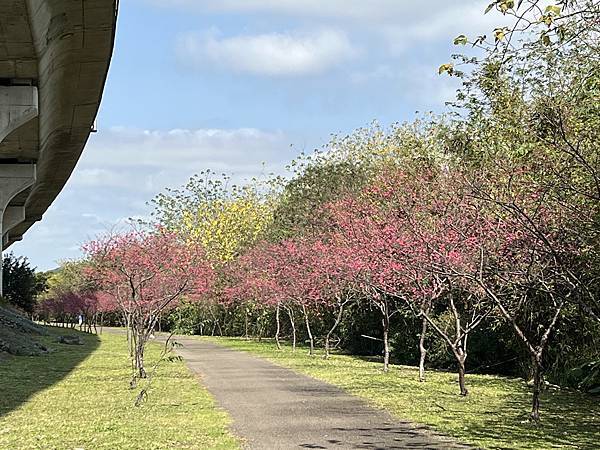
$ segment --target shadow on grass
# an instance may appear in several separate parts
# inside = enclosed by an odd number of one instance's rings
[[[40,356],[19,356],[9,357],[0,362],[0,417],[9,413],[28,401],[35,394],[52,386],[67,376],[81,362],[97,349],[100,342],[97,336],[84,333],[69,329],[52,327],[46,327],[49,336],[35,336],[34,339],[50,349],[50,353]],[[62,335],[78,335],[83,339],[84,345],[70,345],[58,343],[57,338]]]
[[[545,448],[561,448],[598,449],[600,444],[600,398],[577,392],[563,392],[550,390],[542,393],[541,404],[541,422],[537,424],[528,421],[528,411],[531,400],[531,394],[527,391],[514,393],[514,398],[507,398],[501,404],[502,410],[501,414],[488,411],[483,420],[465,423],[465,431],[476,439],[487,441],[496,441],[500,435],[504,442],[520,442],[525,444],[522,448],[534,449]],[[500,445],[496,448],[509,448]]]
[[[418,383],[417,378],[418,368],[395,365],[387,375],[380,371],[380,362],[375,358],[344,355],[327,360],[307,357],[305,348],[293,355],[288,349],[278,353],[273,343],[261,344],[249,341],[221,339],[216,341],[237,349],[242,349],[267,358],[320,379],[336,384],[349,392],[366,399],[402,418],[425,424],[429,427],[464,442],[470,442],[479,447],[498,449],[521,449],[534,450],[554,448],[600,449],[600,397],[574,391],[550,389],[543,392],[541,400],[541,424],[531,424],[528,419],[532,397],[531,388],[521,379],[487,375],[467,375],[467,384],[472,394],[465,398],[458,395],[457,375],[453,372],[427,371],[427,383]]]

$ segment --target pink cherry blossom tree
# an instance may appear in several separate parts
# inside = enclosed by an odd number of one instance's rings
[[[465,379],[469,335],[493,312],[493,305],[477,285],[459,274],[476,271],[481,262],[480,251],[482,245],[494,245],[501,225],[495,217],[489,215],[471,195],[469,188],[461,181],[460,172],[430,168],[409,173],[402,171],[386,173],[379,182],[378,196],[384,198],[390,221],[403,224],[400,231],[408,245],[403,268],[409,279],[405,283],[406,298],[422,319],[422,330],[419,345],[421,354],[419,379],[424,381],[424,361],[425,357],[424,338],[428,325],[445,341],[457,361],[460,395],[468,395]],[[433,305],[448,311],[452,319],[452,326],[442,326],[431,313]]]
[[[381,313],[382,329],[384,349],[384,371],[388,371],[390,354],[389,336],[390,322],[393,316],[399,312],[402,300],[407,293],[407,273],[404,269],[406,253],[410,246],[403,236],[401,224],[387,220],[387,214],[365,196],[359,198],[347,197],[329,206],[333,222],[331,240],[336,250],[336,261],[344,262],[337,267],[346,285],[350,287],[362,297],[369,299],[370,303]]]
[[[173,307],[184,297],[189,300],[199,300],[207,293],[213,280],[213,270],[207,262],[204,252],[199,246],[182,242],[173,234],[160,229],[150,231],[132,230],[119,234],[109,234],[87,243],[83,248],[89,262],[88,274],[100,288],[103,293],[112,297],[124,316],[127,325],[133,368],[133,380],[147,377],[144,365],[144,350],[149,339],[162,312]]]

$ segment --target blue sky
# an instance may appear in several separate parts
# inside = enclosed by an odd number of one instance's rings
[[[326,143],[332,133],[344,134],[376,120],[383,124],[414,119],[416,111],[443,111],[444,100],[451,100],[457,86],[453,80],[437,75],[437,67],[456,51],[451,40],[459,34],[487,33],[499,21],[497,16],[483,14],[487,1],[405,0],[141,0],[125,0],[121,4],[115,52],[98,120],[99,133],[93,134],[70,181],[43,218],[11,250],[30,259],[30,263],[42,271],[56,267],[60,260],[78,257],[81,243],[131,217],[146,216],[150,208],[145,204],[166,187],[177,187],[205,168],[231,173],[240,180],[265,172],[282,172],[286,163],[303,150],[307,152]]]

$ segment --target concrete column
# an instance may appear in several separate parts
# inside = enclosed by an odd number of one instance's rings
[[[24,207],[8,207],[9,202],[17,195],[33,185],[35,181],[35,175],[36,168],[35,164],[0,164],[0,216],[2,219],[0,222],[0,236],[2,236],[2,240],[1,244],[4,245],[5,237],[5,233],[22,221],[25,217]],[[0,264],[0,296],[3,296],[2,275],[2,269]],[[3,254],[0,250],[0,260]],[[5,223],[8,229],[4,229]]]
[[[23,206],[8,206],[11,201],[20,193],[32,186],[35,181],[35,174],[36,168],[35,164],[22,164],[2,163],[2,154],[0,154],[0,262],[2,258],[2,250],[8,239],[7,232],[25,219],[25,210]],[[19,128],[38,116],[38,92],[36,86],[0,86],[0,143]],[[0,297],[2,293],[2,272],[0,263]]]
[[[3,235],[3,239],[2,244],[5,248],[9,241],[9,231],[13,228],[18,225],[25,220],[25,206],[9,206],[5,209],[2,223],[0,225]]]

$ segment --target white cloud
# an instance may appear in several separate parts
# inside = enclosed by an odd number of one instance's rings
[[[95,135],[88,145],[78,167],[69,183],[77,187],[114,188],[129,192],[133,191],[154,194],[168,186],[175,187],[183,183],[192,175],[206,169],[233,173],[239,177],[248,177],[259,175],[263,168],[262,163],[267,160],[270,164],[265,170],[274,170],[290,157],[285,135],[281,132],[269,132],[251,128],[231,129],[201,129],[145,130],[121,127],[115,127]]]
[[[404,0],[202,0],[171,0],[167,3],[162,0],[145,0],[157,6],[164,6],[180,8],[201,13],[268,13],[298,17],[344,18],[364,22],[391,22],[400,20],[409,16],[416,10],[423,9],[430,13],[451,3],[444,0],[429,0],[425,2],[417,2]]]
[[[295,76],[319,74],[352,58],[357,54],[345,33],[330,29],[323,29],[311,32],[270,33],[266,34],[221,37],[215,32],[205,34],[189,33],[180,36],[177,46],[177,52],[180,60],[184,63],[202,69],[212,66],[256,75],[279,76]]]
[[[275,172],[281,173],[284,165],[291,157],[288,138],[282,132],[269,132],[251,128],[243,129],[202,129],[146,130],[118,127],[100,131],[92,136],[74,173],[64,190],[44,215],[44,220],[33,226],[23,241],[11,247],[17,254],[32,255],[32,264],[44,270],[56,267],[58,259],[73,258],[80,256],[80,244],[99,234],[123,225],[129,217],[138,218],[148,217],[151,208],[146,203],[167,187],[177,188],[186,183],[191,176],[205,169],[232,174],[235,183],[266,173]],[[265,167],[263,161],[269,162]]]
[[[464,0],[460,1],[434,0],[420,1],[398,0],[206,0],[172,0],[167,3],[161,0],[144,0],[156,6],[182,9],[202,14],[220,13],[233,14],[269,14],[300,19],[317,20],[329,26],[336,24],[355,33],[359,28],[368,29],[384,37],[393,51],[400,52],[408,47],[441,39],[450,42],[457,34],[466,34],[473,37],[477,34],[489,33],[497,26],[507,25],[511,19],[503,17],[494,11],[488,14],[484,14],[485,9],[491,0]],[[352,22],[345,25],[341,22]]]

